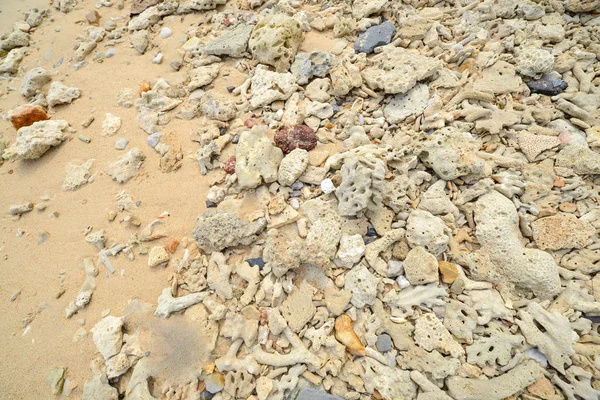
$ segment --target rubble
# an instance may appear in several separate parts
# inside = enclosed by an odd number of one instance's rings
[[[17,137],[15,142],[5,150],[2,156],[5,159],[38,159],[52,147],[59,145],[68,138],[63,131],[67,129],[69,125],[67,121],[59,120],[48,120],[35,122],[31,125],[20,128],[17,132]]]

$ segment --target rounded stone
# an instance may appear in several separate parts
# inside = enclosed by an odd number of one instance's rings
[[[381,352],[386,352],[391,350],[393,346],[391,337],[387,334],[382,334],[377,337],[376,345],[375,343],[377,350]]]
[[[170,37],[173,33],[173,32],[170,28],[166,27],[163,27],[160,31],[159,35],[162,39],[166,39]]]

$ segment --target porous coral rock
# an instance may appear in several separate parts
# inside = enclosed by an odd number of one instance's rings
[[[314,51],[310,53],[300,53],[296,54],[294,61],[289,70],[296,76],[298,84],[303,85],[307,84],[313,77],[325,78],[331,69],[336,63],[335,57],[332,54],[320,51]]]
[[[103,134],[105,136],[112,136],[117,133],[121,126],[121,118],[110,113],[106,113],[105,119],[102,126]]]
[[[190,71],[190,81],[187,87],[190,92],[203,87],[211,83],[218,75],[221,67],[221,63],[215,63],[205,66],[201,66]]]
[[[439,319],[432,313],[425,313],[416,320],[415,326],[414,339],[417,345],[428,351],[437,350],[441,353],[450,355],[455,358],[463,357],[465,352],[461,345],[457,342]]]
[[[526,156],[529,161],[532,162],[543,152],[558,147],[561,143],[559,138],[554,136],[540,135],[535,134],[525,131],[518,132],[518,140],[520,149]]]
[[[270,104],[277,100],[287,100],[296,90],[297,86],[295,76],[289,72],[280,73],[269,71],[267,66],[262,65],[258,65],[255,70],[250,82],[250,87],[252,94],[250,101],[250,105],[254,108],[256,108]]]
[[[123,336],[122,330],[123,324],[122,318],[111,316],[106,316],[95,325],[91,330],[93,337],[93,341],[101,355],[106,359],[118,354],[121,349]]]
[[[444,321],[444,325],[452,334],[452,335],[462,343],[473,343],[473,331],[477,325],[477,313],[474,308],[473,308],[468,305],[452,299],[450,299],[445,309]]]
[[[524,338],[520,335],[513,335],[494,329],[491,333],[489,337],[485,337],[481,338],[466,348],[467,362],[471,364],[477,365],[482,368],[489,366],[495,367],[496,365],[505,366],[510,362],[514,355],[515,349],[521,347],[524,343]]]
[[[446,226],[441,218],[437,217],[426,211],[420,210],[413,210],[409,216],[406,227],[406,237],[409,245],[414,248],[420,246],[424,247],[427,251],[435,256],[439,255],[445,251],[449,242],[449,230]]]
[[[17,72],[20,64],[26,53],[26,48],[16,48],[11,50],[5,58],[0,66],[0,73],[8,73],[13,74]]]
[[[496,191],[491,192],[479,198],[475,205],[476,235],[482,247],[480,251],[486,253],[504,281],[511,283],[517,287],[533,291],[535,295],[541,298],[549,298],[557,294],[560,290],[560,283],[557,266],[551,255],[541,250],[524,248],[520,241],[519,220],[516,209],[513,203],[503,195]]]
[[[274,66],[278,72],[286,71],[290,68],[297,50],[303,39],[304,33],[299,22],[295,19],[282,14],[277,14],[260,19],[255,26],[250,36],[248,46],[251,51],[254,58],[262,63]]]
[[[549,363],[557,370],[563,374],[565,373],[565,366],[569,367],[572,363],[571,357],[576,353],[572,346],[579,338],[577,334],[572,330],[568,318],[556,312],[549,312],[545,310],[537,303],[532,302],[528,305],[526,310],[520,310],[518,313],[519,318],[516,322],[529,344],[536,346],[547,358]]]
[[[441,353],[436,350],[431,351],[427,351],[418,346],[412,345],[406,352],[402,352],[397,358],[398,364],[402,369],[407,369],[419,371],[434,381],[438,381],[449,376],[453,376],[461,365],[459,360],[450,357],[446,358]]]
[[[429,253],[421,246],[418,246],[411,249],[404,260],[404,271],[409,282],[413,285],[420,285],[435,282],[437,283],[439,279],[438,274],[438,264],[437,259],[433,255]]]
[[[383,300],[391,309],[391,316],[398,318],[405,318],[414,314],[413,307],[418,307],[424,310],[430,309],[435,306],[442,306],[446,304],[444,300],[440,298],[448,296],[447,289],[440,287],[435,283],[431,283],[426,285],[409,286],[399,291],[391,290],[383,296]]]
[[[523,75],[534,76],[552,71],[554,64],[554,56],[548,50],[543,49],[530,46],[519,50],[519,54],[517,66],[517,71]]]
[[[341,170],[341,183],[337,188],[335,192],[339,201],[338,210],[341,216],[353,216],[362,211],[369,209],[374,209],[381,206],[384,189],[384,177],[386,173],[386,167],[384,162],[375,155],[366,153],[363,157],[350,157],[346,158]]]
[[[332,92],[333,95],[338,96],[345,96],[353,89],[361,86],[363,82],[360,69],[348,60],[343,60],[340,64],[331,69],[330,73]]]
[[[452,180],[462,176],[473,174],[479,174],[485,169],[485,161],[476,154],[480,145],[477,140],[468,132],[462,132],[452,127],[447,127],[437,131],[432,135],[428,135],[422,143],[420,158],[426,165],[434,170],[439,177],[445,180]]]
[[[490,92],[496,94],[501,94],[513,92],[517,92],[522,83],[521,78],[516,75],[515,68],[510,64],[504,61],[498,61],[493,65],[483,70],[481,78],[476,80],[473,85],[473,89],[477,91]]]
[[[451,377],[446,381],[448,388],[448,392],[455,400],[478,400],[484,398],[496,400],[502,400],[522,390],[542,377],[542,370],[535,361],[528,360],[501,376],[488,380],[482,380],[474,378],[465,378],[457,376]]]
[[[555,165],[559,167],[567,167],[572,169],[577,174],[600,174],[600,155],[596,152],[586,147],[571,144],[564,147],[557,155],[555,161]]]
[[[50,86],[47,97],[48,103],[51,108],[57,105],[69,104],[75,99],[79,98],[82,92],[77,88],[73,87],[69,87],[58,81],[54,81]]]
[[[283,186],[290,186],[303,174],[309,163],[309,156],[307,151],[302,149],[297,148],[285,156],[280,163],[278,171],[278,182]]]
[[[364,357],[359,361],[364,368],[365,372],[362,378],[365,384],[365,388],[368,393],[374,393],[375,389],[378,391],[383,399],[388,400],[408,398],[415,398],[417,390],[416,384],[411,380],[409,371],[400,370],[396,368],[392,368],[381,363],[369,357]]]
[[[262,232],[266,225],[266,221],[263,217],[251,222],[245,222],[241,220],[234,214],[220,210],[207,210],[197,218],[196,225],[194,232],[194,238],[199,248],[208,253],[219,251],[229,247],[241,245],[248,245],[255,241],[258,235]]]
[[[236,147],[236,174],[241,188],[254,188],[260,185],[263,180],[266,183],[274,182],[277,178],[278,168],[283,157],[283,152],[277,147],[273,145],[267,135],[268,130],[266,126],[262,125],[255,125],[251,130],[243,132],[240,136],[239,141]]]
[[[441,62],[436,59],[421,55],[417,51],[409,50],[399,47],[393,47],[391,48],[384,48],[384,50],[370,59],[366,68],[361,71],[362,77],[370,88],[374,90],[381,90],[389,94],[406,93],[419,82],[431,77],[441,68]]]
[[[35,159],[39,158],[51,148],[59,145],[67,138],[63,132],[69,125],[67,121],[59,120],[48,120],[36,122],[29,126],[23,127],[18,130],[16,140],[12,145],[5,150],[2,156],[5,159]]]
[[[133,148],[118,160],[108,165],[104,170],[105,173],[118,183],[125,183],[134,176],[136,171],[145,159],[145,156],[141,150],[137,148]]]

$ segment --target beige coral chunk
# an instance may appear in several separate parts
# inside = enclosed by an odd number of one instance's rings
[[[438,282],[438,263],[436,257],[430,253],[428,253],[422,246],[417,246],[409,251],[404,262],[404,268],[407,280],[413,285],[417,285],[435,282]]]
[[[462,347],[453,337],[440,320],[436,317],[434,313],[427,313],[418,318],[415,325],[414,338],[415,342],[421,347],[428,351],[437,350],[443,354],[447,354],[457,358],[465,355],[465,351]]]
[[[518,135],[518,140],[520,149],[526,156],[530,162],[534,161],[538,155],[547,150],[555,148],[561,144],[560,140],[558,137],[543,135],[538,135],[525,131],[521,131]]]
[[[91,179],[90,170],[92,167],[95,160],[93,159],[89,159],[84,163],[80,165],[70,164],[72,163],[67,164],[66,169],[66,176],[62,186],[62,191],[72,191],[77,189],[81,186],[87,183]]]
[[[150,251],[148,258],[148,267],[155,267],[165,263],[169,261],[170,257],[169,253],[167,251],[164,246],[154,246]]]
[[[590,223],[579,220],[574,214],[560,214],[559,215],[542,218],[535,221],[531,224],[534,239],[538,248],[546,250],[554,250],[578,248],[582,248],[589,244],[591,237],[595,234],[595,229]]]
[[[295,332],[300,332],[304,327],[312,318],[316,311],[316,308],[312,301],[312,292],[309,284],[305,281],[303,281],[300,286],[289,296],[287,298],[282,305],[282,314],[286,320],[290,328]]]
[[[335,336],[338,341],[346,346],[347,350],[353,355],[358,356],[365,356],[367,351],[356,334],[352,326],[352,321],[350,317],[344,314],[336,318],[335,323]]]

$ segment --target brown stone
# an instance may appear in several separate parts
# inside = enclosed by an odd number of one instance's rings
[[[541,398],[541,399],[548,400],[552,398],[555,394],[555,390],[550,381],[547,378],[543,377],[538,380],[529,386],[528,386],[527,390],[532,394]]]
[[[281,149],[286,155],[297,148],[300,148],[309,151],[315,148],[317,143],[317,137],[314,130],[306,125],[295,125],[292,127],[285,127],[275,134],[274,140],[277,147],[281,148]]]
[[[175,253],[180,243],[178,239],[174,238],[169,238],[166,246],[167,250],[171,253]]]
[[[38,106],[26,105],[22,105],[17,108],[10,113],[10,120],[14,128],[18,130],[22,127],[30,126],[34,123],[39,121],[48,120],[49,118],[46,112],[42,107]]]
[[[96,10],[92,10],[94,11],[89,11],[85,16],[88,23],[88,24],[97,26],[99,25],[100,15]]]
[[[236,158],[235,156],[231,156],[227,161],[225,164],[224,169],[226,173],[231,174],[235,173],[236,162]]]
[[[574,214],[559,214],[559,215],[542,218],[540,218],[530,224],[533,232],[533,237],[538,248],[545,250],[554,250],[578,248],[582,248],[588,245],[592,237],[595,233],[595,229],[590,223],[579,220]]]
[[[142,93],[145,92],[149,91],[151,88],[150,83],[146,81],[141,84],[138,92],[138,96],[141,96]]]
[[[458,276],[458,267],[454,264],[449,262],[443,261],[438,261],[438,267],[440,272],[442,276],[442,281],[447,284],[452,284]]]

